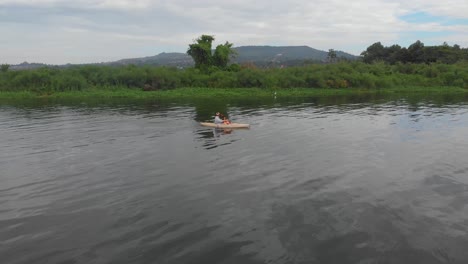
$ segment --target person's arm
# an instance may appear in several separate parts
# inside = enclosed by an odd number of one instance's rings
[[[214,122],[217,124],[223,123],[223,121],[218,117],[220,116],[215,116]]]

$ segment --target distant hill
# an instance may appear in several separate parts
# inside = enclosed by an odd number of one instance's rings
[[[293,65],[302,64],[306,61],[313,62],[322,62],[327,60],[328,52],[319,50],[305,46],[242,46],[233,48],[237,54],[232,60],[233,63],[247,63],[247,62],[262,66],[274,64],[280,64]],[[105,63],[111,65],[126,65],[130,64],[141,65],[148,65],[169,66],[186,67],[195,65],[192,58],[185,53],[160,53],[160,54],[153,56],[141,58],[125,59],[113,62]],[[337,58],[342,58],[350,60],[356,60],[358,57],[351,54],[336,50]]]
[[[323,61],[327,59],[328,52],[319,50],[305,46],[242,46],[234,49],[238,52],[238,56],[235,60],[239,62],[254,61],[274,61],[278,60],[282,61],[293,60],[308,60]],[[338,58],[355,59],[358,57],[341,51],[336,51],[337,56]]]
[[[136,58],[124,59],[113,62],[103,63],[109,65],[128,65],[130,64],[141,65],[168,66],[183,67],[193,66],[194,64],[193,59],[188,55],[184,53],[166,53],[164,52],[157,55],[140,58]]]
[[[287,66],[302,65],[307,62],[326,62],[328,53],[329,52],[315,49],[307,46],[242,46],[233,48],[237,54],[232,60],[233,63],[252,63],[261,67],[266,66],[283,65]],[[133,64],[138,65],[171,66],[176,67],[189,67],[194,65],[193,59],[185,53],[176,53],[178,52],[168,53],[164,52],[157,55],[139,58],[129,58],[111,62],[101,63],[97,65],[103,65],[120,66]],[[47,66],[52,66],[50,65],[35,63],[30,64],[26,62],[18,65],[12,65],[10,69],[28,69]],[[342,51],[336,51],[337,58],[352,60],[356,60],[358,57]],[[67,67],[72,65],[67,63],[66,65],[59,65],[59,67]]]
[[[37,68],[46,67],[57,67],[54,65],[49,65],[41,63],[32,63],[25,62],[18,64],[14,65],[10,65],[10,69],[13,70],[24,70]]]

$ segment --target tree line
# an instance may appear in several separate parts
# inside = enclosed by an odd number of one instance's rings
[[[71,66],[67,68],[47,67],[31,70],[13,71],[8,69],[8,65],[2,65],[0,71],[0,91],[35,91],[39,92],[72,91],[91,89],[112,89],[116,87],[129,89],[154,90],[172,89],[182,87],[245,88],[367,88],[371,89],[404,86],[430,86],[435,87],[448,86],[468,88],[468,67],[467,50],[455,45],[451,47],[445,44],[439,47],[426,47],[419,40],[406,49],[395,45],[386,48],[379,42],[372,45],[363,53],[363,61],[336,61],[336,54],[334,50],[329,50],[329,63],[315,64],[293,67],[262,69],[253,64],[238,65],[228,63],[235,54],[229,41],[218,46],[212,51],[213,36],[203,35],[190,45],[187,52],[195,60],[195,67],[184,69],[162,67],[129,65],[121,67],[97,65]]]
[[[366,63],[383,62],[391,64],[402,63],[442,63],[451,64],[463,61],[468,61],[468,48],[462,48],[456,44],[450,47],[445,41],[442,45],[436,46],[426,46],[418,40],[407,48],[395,44],[385,48],[380,42],[374,43],[361,53],[361,60]],[[194,44],[190,44],[187,53],[192,57],[195,62],[195,67],[201,69],[206,69],[213,66],[222,69],[226,69],[229,61],[235,54],[232,48],[232,43],[227,42],[223,45],[218,45],[212,55],[211,44],[214,39],[214,36],[202,35]],[[330,48],[327,54],[327,63],[339,62],[336,51]]]
[[[399,62],[402,63],[436,63],[434,62],[451,64],[462,61],[468,61],[468,48],[462,48],[456,44],[450,47],[445,41],[442,45],[436,46],[425,46],[422,42],[418,40],[407,48],[395,44],[387,47],[384,47],[381,42],[377,42],[368,47],[365,51],[361,53],[362,60],[367,63],[372,63],[378,61],[382,61],[386,63],[394,64]]]

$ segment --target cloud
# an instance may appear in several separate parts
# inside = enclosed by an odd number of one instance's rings
[[[65,7],[70,7],[84,9],[123,9],[127,10],[140,9],[144,9],[149,7],[156,1],[146,0],[78,0],[74,1],[64,0],[0,0],[0,6],[17,6],[40,7],[56,7],[60,6]]]
[[[12,64],[15,56],[30,60],[54,63],[77,62],[88,62],[108,58],[123,58],[135,56],[150,56],[165,51],[185,51],[189,43],[202,34],[214,34],[217,42],[231,41],[235,46],[246,45],[306,45],[318,49],[327,50],[331,48],[359,54],[373,43],[379,41],[386,45],[412,43],[422,36],[421,41],[428,45],[442,43],[441,39],[464,46],[468,45],[467,24],[465,20],[468,16],[468,1],[448,0],[444,2],[430,0],[396,1],[372,0],[313,0],[270,1],[264,0],[251,1],[243,0],[233,1],[211,0],[188,1],[184,0],[159,1],[143,0],[77,0],[73,1],[57,0],[0,0],[1,26],[0,32],[8,41],[0,44],[2,51],[15,45],[23,47],[23,52],[15,53],[0,51],[0,59],[8,57]],[[408,19],[418,13],[427,14],[428,21],[412,21]],[[51,42],[56,43],[55,50],[49,50],[45,44]],[[69,51],[62,47],[73,47],[75,53],[71,57]],[[110,45],[103,50],[99,45]],[[55,54],[49,59],[47,54]]]

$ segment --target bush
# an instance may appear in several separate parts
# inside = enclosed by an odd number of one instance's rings
[[[155,68],[150,71],[146,79],[146,84],[147,84],[151,85],[154,89],[160,90],[158,89],[173,89],[181,86],[181,81],[177,69],[171,68],[161,67],[159,68]]]
[[[401,86],[451,86],[468,87],[468,63],[462,62],[451,65],[438,63],[428,64],[406,64],[398,63],[391,65],[381,63],[367,64],[360,62],[342,62],[334,64],[317,64],[298,67],[293,67],[266,69],[258,69],[253,65],[247,64],[242,67],[236,64],[231,65],[225,70],[221,70],[216,67],[212,67],[203,71],[193,68],[183,70],[167,67],[139,66],[132,65],[128,66],[116,67],[94,65],[86,66],[75,66],[67,68],[44,68],[29,70],[0,72],[0,90],[60,91],[81,90],[89,86],[102,87],[124,87],[149,90],[170,89],[181,87],[209,87],[232,88],[236,87],[281,88],[295,88],[299,87],[320,88],[346,88],[350,87],[371,89]]]
[[[52,76],[43,71],[36,70],[34,71],[24,71],[17,75],[12,79],[12,86],[18,89],[24,89],[22,90],[31,89],[43,89],[46,87],[50,87],[51,85],[51,78]]]
[[[147,74],[142,70],[134,65],[130,65],[122,68],[119,68],[115,76],[116,83],[114,84],[118,85],[122,85],[126,86],[130,88],[141,87],[143,87],[147,78]]]
[[[82,76],[78,75],[60,75],[55,77],[52,81],[52,83],[51,87],[56,91],[79,91],[84,89],[87,85],[86,79]]]
[[[307,86],[306,83],[305,79],[300,77],[295,74],[295,72],[291,71],[284,70],[278,74],[277,81],[277,83],[278,87],[283,88],[305,87]]]
[[[264,75],[262,71],[255,69],[254,69],[245,68],[240,71],[236,73],[237,75],[238,82],[240,87],[251,88],[255,87],[260,88],[264,87],[265,81]]]
[[[315,73],[312,73],[305,76],[305,87],[312,88],[322,88],[326,87],[326,82],[324,78],[324,77],[319,74]]]
[[[221,88],[229,88],[238,87],[238,84],[236,76],[234,72],[224,71],[219,71],[211,74],[208,78],[208,87]]]

